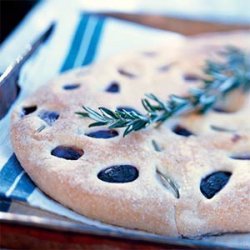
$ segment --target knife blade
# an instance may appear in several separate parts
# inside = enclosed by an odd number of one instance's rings
[[[5,116],[13,103],[16,99],[20,91],[20,88],[18,84],[18,80],[20,72],[21,69],[24,64],[37,50],[41,45],[47,41],[53,32],[55,28],[55,23],[52,23],[45,32],[42,33],[34,42],[29,45],[28,46],[24,53],[16,59],[14,63],[7,67],[7,68],[4,72],[0,77],[0,120]]]

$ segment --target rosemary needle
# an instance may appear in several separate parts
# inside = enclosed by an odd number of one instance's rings
[[[123,135],[124,136],[134,131],[137,131],[145,128],[151,125],[159,125],[168,119],[174,116],[194,111],[204,113],[213,107],[218,100],[234,90],[239,89],[246,91],[250,91],[250,55],[235,47],[227,47],[225,51],[220,55],[225,59],[221,62],[211,61],[207,61],[203,70],[205,75],[203,81],[204,85],[202,88],[190,89],[188,96],[182,97],[174,95],[170,95],[168,101],[163,101],[153,94],[147,94],[145,98],[142,99],[142,104],[147,114],[141,114],[135,111],[117,110],[113,111],[104,107],[100,107],[98,112],[88,107],[83,106],[84,112],[75,113],[83,117],[88,117],[94,120],[95,122],[89,125],[90,127],[97,126],[106,126],[110,129],[117,128],[125,128]]]

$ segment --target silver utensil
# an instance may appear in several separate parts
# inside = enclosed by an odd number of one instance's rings
[[[42,44],[46,42],[53,32],[55,28],[55,23],[52,23],[49,27],[43,34],[38,37],[36,41],[29,45],[25,52],[15,60],[15,61],[12,65],[8,66],[6,70],[4,72],[0,77],[0,119],[2,119],[7,113],[13,103],[16,99],[20,91],[20,87],[18,85],[18,80],[21,69],[24,64],[37,50]]]

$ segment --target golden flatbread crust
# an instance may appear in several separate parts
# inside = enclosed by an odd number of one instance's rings
[[[97,139],[85,135],[101,129],[87,127],[92,121],[87,118],[82,118],[75,114],[83,105],[95,108],[102,106],[112,109],[119,107],[131,107],[143,113],[140,99],[147,93],[153,93],[165,100],[170,94],[185,95],[190,87],[199,87],[201,80],[186,80],[191,75],[202,76],[202,67],[207,59],[217,58],[217,52],[222,50],[228,44],[250,51],[250,30],[230,33],[205,35],[184,39],[178,43],[165,45],[145,51],[140,51],[123,54],[86,68],[70,71],[55,78],[22,103],[13,113],[11,130],[12,144],[18,160],[38,187],[47,194],[64,205],[88,217],[119,226],[172,236],[192,236],[230,232],[250,232],[250,160],[236,160],[229,157],[234,154],[250,153],[250,96],[235,92],[230,98],[230,113],[220,113],[212,111],[205,115],[194,114],[170,120],[157,129],[150,128],[122,137],[123,129],[115,129],[120,135],[107,139]],[[123,164],[135,166],[139,173],[138,179],[127,183],[110,183],[98,179],[98,173],[107,167]],[[217,171],[231,172],[231,176],[227,184],[211,199],[205,198],[200,189],[201,180]],[[59,145],[73,146],[85,152],[78,160],[67,160],[50,154]],[[60,116],[55,121],[47,122],[40,118],[45,111],[56,112]],[[194,134],[187,137],[173,133],[173,127],[178,124]],[[161,172],[178,190],[178,197],[175,189],[165,185],[157,171]],[[105,91],[112,84],[119,85],[119,93],[113,93]],[[36,111],[23,115],[23,108],[36,106]],[[66,85],[79,84],[79,88],[68,90],[64,89]],[[229,130],[220,132],[217,127]],[[160,150],[155,147],[156,143]]]

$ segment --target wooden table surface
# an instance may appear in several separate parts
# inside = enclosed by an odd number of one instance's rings
[[[126,240],[109,238],[105,237],[83,234],[74,233],[70,232],[63,232],[38,228],[34,228],[26,226],[15,225],[1,224],[1,231],[0,246],[4,248],[27,249],[80,249],[99,250],[106,249],[104,250],[113,249],[121,250],[130,249],[136,249],[140,250],[147,249],[155,250],[166,249],[184,249],[181,246],[165,245],[145,242]]]
[[[29,209],[28,204],[17,203],[19,212],[24,211],[24,207],[29,211],[21,214],[6,212],[0,212],[0,247],[6,249],[91,249],[98,249],[102,250],[113,249],[123,250],[128,249],[148,249],[152,250],[167,249],[229,249],[220,247],[212,242],[203,241],[160,236],[151,234],[136,234],[133,232],[127,232],[116,230],[112,230],[102,229],[74,221],[68,219],[57,215],[51,214],[42,210],[33,208]]]
[[[89,234],[54,230],[43,228],[26,226],[24,225],[18,225],[5,223],[1,223],[0,228],[0,247],[6,249],[76,249],[101,250],[117,249],[115,250],[126,250],[130,249],[141,250],[156,250],[169,249],[173,250],[186,249],[218,249],[211,246],[201,246],[191,245],[187,246],[172,244],[168,244],[127,239],[100,236]],[[225,249],[223,248],[217,248],[220,249]]]

